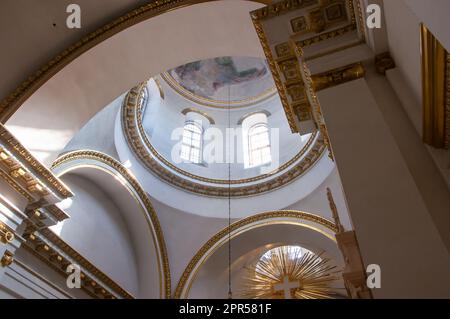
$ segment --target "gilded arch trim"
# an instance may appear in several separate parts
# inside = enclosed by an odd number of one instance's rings
[[[95,162],[105,165],[120,176],[134,191],[143,205],[149,217],[149,222],[155,242],[156,250],[159,257],[158,262],[163,278],[160,277],[161,295],[167,299],[171,298],[171,277],[167,250],[162,229],[160,225],[159,220],[150,200],[145,191],[133,175],[119,162],[108,155],[97,151],[89,150],[80,150],[64,154],[55,160],[52,166],[52,171],[62,167],[68,163],[69,167],[62,173],[66,173],[70,169],[77,167],[88,166],[92,167],[96,166]],[[86,164],[75,163],[70,167],[70,164],[79,160],[86,160]],[[101,170],[101,165],[97,167]]]
[[[174,299],[185,298],[185,295],[189,292],[190,286],[195,278],[200,266],[213,254],[216,249],[223,245],[223,240],[227,240],[229,231],[232,238],[246,231],[256,228],[271,224],[286,224],[291,223],[285,219],[297,220],[294,224],[314,230],[334,241],[334,235],[338,230],[336,225],[331,221],[323,217],[314,214],[301,211],[291,210],[280,210],[261,213],[244,218],[230,225],[230,227],[226,227],[214,235],[201,247],[188,264],[180,278],[174,293]],[[314,223],[313,225],[305,224],[304,222]],[[322,230],[316,226],[326,229],[327,231]],[[283,218],[286,220],[279,220]]]

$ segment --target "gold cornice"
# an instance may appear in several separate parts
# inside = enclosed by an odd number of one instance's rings
[[[329,30],[323,30],[312,36],[299,40],[295,40],[298,33],[291,34],[289,42],[283,43],[285,47],[283,55],[275,59],[264,31],[263,22],[274,17],[303,8],[310,7],[317,9],[323,9],[328,2],[324,1],[304,0],[282,0],[266,7],[256,10],[251,13],[252,20],[256,31],[259,38],[275,81],[276,86],[292,132],[300,132],[300,126],[302,122],[318,118],[313,113],[314,111],[310,101],[306,98],[306,94],[303,79],[299,76],[294,74],[300,74],[301,64],[300,60],[303,56],[303,48],[323,41],[343,35],[354,30],[358,30],[358,26],[364,30],[358,35],[359,40],[355,42],[337,49],[333,49],[327,54],[336,52],[365,42],[365,33],[361,6],[358,0],[356,0],[356,10],[353,0],[346,0],[345,2],[350,14],[350,19],[347,25]],[[316,126],[320,128],[320,123],[316,122]],[[282,80],[282,73],[287,80]],[[333,26],[329,24],[328,29]],[[290,96],[292,101],[289,100],[288,95]],[[277,44],[278,47],[283,44]]]
[[[345,66],[334,69],[321,73],[312,75],[311,77],[312,83],[312,87],[315,92],[338,85],[364,77],[365,73],[364,66],[360,63],[354,63],[350,65]]]
[[[143,128],[139,102],[140,91],[144,87],[144,83],[130,90],[125,98],[122,110],[122,123],[124,132],[129,144],[134,152],[145,166],[159,178],[179,188],[203,195],[207,196],[222,197],[228,196],[228,180],[212,179],[192,174],[177,167],[165,159],[151,144]],[[325,148],[322,139],[315,131],[307,143],[297,155],[273,172],[257,176],[252,178],[231,180],[232,185],[244,184],[254,182],[268,178],[275,174],[295,165],[286,172],[267,181],[252,185],[235,187],[231,188],[231,196],[236,197],[250,196],[273,190],[285,185],[301,175],[312,166],[320,157]],[[205,183],[218,184],[223,186],[211,186],[188,180],[173,173],[165,167],[191,179]],[[161,165],[161,161],[165,166]]]
[[[188,6],[217,0],[157,0],[141,6],[110,22],[68,47],[52,59],[24,81],[12,92],[0,102],[0,119],[1,123],[5,123],[24,102],[47,81],[63,68],[82,54],[95,46],[116,34],[138,23],[173,10]],[[252,2],[267,4],[271,2],[270,0],[253,0]]]
[[[432,146],[438,148],[449,148],[450,138],[450,55],[442,45],[426,27],[422,24],[421,26],[422,68],[423,107],[423,141]]]
[[[6,244],[10,243],[15,239],[15,235],[13,230],[10,229],[7,225],[0,221],[0,242],[4,244]]]
[[[294,111],[292,107],[289,102],[285,88],[279,72],[278,73],[277,64],[274,58],[269,44],[262,25],[261,20],[258,19],[252,16],[252,19],[255,30],[259,39],[268,64],[272,74],[282,105],[286,115],[287,120],[292,132],[299,132],[299,128],[295,119]]]
[[[175,80],[169,72],[164,72],[159,75],[175,92],[192,102],[205,106],[213,108],[226,109],[231,106],[235,109],[251,106],[255,104],[266,100],[274,96],[277,91],[275,87],[270,88],[263,92],[253,97],[248,98],[243,100],[235,101],[226,101],[214,100],[203,97],[195,94],[186,89]]]
[[[155,244],[159,249],[158,253],[161,259],[163,275],[164,275],[164,292],[165,298],[171,298],[171,280],[169,263],[166,245],[162,229],[160,225],[158,217],[147,194],[135,177],[119,162],[106,154],[97,151],[85,150],[81,150],[79,151],[75,151],[64,154],[57,159],[55,161],[52,166],[52,170],[64,164],[77,160],[93,160],[106,165],[110,167],[120,174],[127,183],[133,188],[149,215],[152,226],[156,236]]]
[[[81,271],[82,283],[82,288],[93,297],[108,299],[115,298],[111,290],[119,296],[125,299],[134,299],[134,296],[128,292],[71,247],[49,229],[45,229],[38,232],[32,227],[28,227],[23,236],[26,240],[24,247],[37,257],[43,261],[49,266],[64,277],[67,277],[66,269],[69,264],[76,263],[85,271]]]
[[[179,281],[174,294],[174,298],[178,299],[181,298],[186,285],[193,271],[197,268],[198,263],[203,259],[211,248],[215,246],[218,242],[232,233],[237,231],[242,228],[250,225],[255,222],[278,218],[289,218],[297,219],[301,221],[307,221],[315,223],[330,230],[331,232],[336,233],[338,229],[332,221],[317,215],[305,212],[292,210],[281,210],[279,211],[274,211],[257,214],[240,220],[223,229],[211,237],[198,251],[191,260],[185,269]],[[323,234],[325,234],[317,228],[313,227],[308,227]],[[277,220],[273,223],[283,223],[283,221]],[[245,231],[252,229],[253,228],[249,228]],[[334,240],[334,238],[327,237]]]
[[[73,196],[73,195],[66,185],[65,185],[56,177],[42,164],[37,160],[34,157],[1,123],[0,125],[0,141],[4,146],[7,152],[8,152],[15,157],[10,159],[13,161],[12,167],[17,166],[18,169],[21,166],[25,171],[32,170],[33,175],[36,175],[41,181],[36,181],[32,185],[40,184],[43,180],[49,188],[63,199],[69,197]],[[6,161],[6,159],[1,159],[2,163]],[[16,177],[14,173],[12,177]]]
[[[317,4],[319,4],[319,0],[285,0],[281,1],[277,1],[270,4],[262,8],[253,11],[251,14],[252,19],[262,21],[275,17],[276,17],[291,11],[294,10],[300,9]]]

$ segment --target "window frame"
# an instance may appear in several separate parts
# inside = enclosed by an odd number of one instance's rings
[[[264,122],[258,122],[249,127],[247,132],[248,160],[248,168],[252,168],[261,166],[269,163],[272,161],[271,156],[271,147],[269,129],[268,124]],[[252,145],[256,142],[252,141],[253,139],[259,135],[266,135],[266,139],[263,143],[263,145],[256,145],[258,146]],[[252,133],[259,128],[264,128],[263,132]],[[268,158],[262,151],[266,149],[268,149]],[[260,159],[256,163],[255,158],[256,152]]]
[[[183,161],[195,164],[203,164],[203,136],[204,130],[202,126],[195,121],[189,120],[184,123],[183,129],[182,142],[181,144],[180,157]],[[185,142],[185,136],[186,132],[190,132],[189,142]],[[183,151],[186,147],[188,149],[188,153],[187,157],[183,157]],[[194,141],[197,141],[193,137],[194,135],[198,135],[198,146],[194,145]],[[194,159],[192,156],[192,151],[195,150],[199,153]],[[190,126],[195,127],[196,129],[189,129]]]

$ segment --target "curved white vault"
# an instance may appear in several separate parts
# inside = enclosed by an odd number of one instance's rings
[[[120,32],[92,48],[67,65],[34,93],[7,122],[8,129],[44,163],[50,164],[78,130],[103,107],[135,85],[155,75],[180,65],[197,60],[230,55],[264,57],[261,47],[250,18],[249,12],[262,6],[259,2],[236,0],[238,1],[214,1],[182,7],[141,22]]]

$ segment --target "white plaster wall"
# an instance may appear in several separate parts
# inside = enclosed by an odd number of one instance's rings
[[[22,246],[14,253],[14,262],[7,268],[5,273],[0,282],[0,299],[15,299],[19,298],[34,299],[68,299],[72,298],[85,299],[92,299],[83,289],[71,289],[67,287],[66,280],[66,276],[62,275],[51,268],[45,263]]]
[[[423,22],[428,26],[435,36],[439,33],[439,38],[445,46],[446,35],[450,34],[448,28],[444,28],[448,23],[448,19],[440,20],[440,18],[448,12],[449,3],[438,0],[429,1],[419,0],[385,0],[385,12],[389,46],[390,52],[394,59],[396,64],[396,68],[387,71],[386,76],[399,99],[407,115],[420,136],[422,136],[422,90],[420,32],[420,23]],[[427,147],[436,165],[439,169],[447,184],[448,189],[450,190],[450,151],[431,147]]]
[[[61,226],[57,225],[54,230],[66,242],[120,285],[131,293],[137,295],[139,288],[134,251],[127,228],[117,208],[108,196],[95,184],[85,178],[71,174],[60,177],[75,194],[72,204],[66,211],[70,216]]]
[[[409,7],[422,22],[424,22],[431,31],[450,53],[450,22],[449,18],[450,8],[450,2],[446,0],[400,0],[403,2]],[[385,0],[385,2],[394,2],[398,0]]]
[[[388,36],[389,49],[398,69],[401,73],[406,85],[410,87],[416,101],[421,101],[422,97],[421,71],[420,44],[420,21],[417,17],[406,4],[404,0],[385,0],[384,2],[386,25]],[[431,1],[425,1],[429,3]]]
[[[373,291],[375,298],[393,298],[444,297],[449,296],[448,284],[450,280],[448,269],[450,262],[448,252],[428,207],[402,153],[404,149],[398,143],[399,134],[403,135],[404,140],[416,138],[398,123],[401,133],[392,127],[392,118],[386,119],[390,115],[377,105],[377,100],[373,96],[365,79],[359,79],[339,86],[321,91],[318,95],[326,122],[353,223],[356,231],[364,262],[368,264],[374,263],[381,266],[383,279],[382,288]]]
[[[341,223],[347,231],[353,229],[353,228],[348,211],[346,200],[343,192],[338,170],[335,168],[322,184],[315,189],[311,194],[297,202],[285,208],[286,209],[298,210],[312,213],[328,219],[334,222],[331,210],[327,196],[327,188],[330,188],[334,201],[336,205]]]
[[[116,159],[118,159],[117,151],[116,151],[113,138],[113,133],[115,125],[115,121],[117,114],[121,108],[124,96],[122,94],[110,104],[102,109],[97,115],[90,119],[65,147],[62,153],[82,149],[90,149],[105,153]]]

